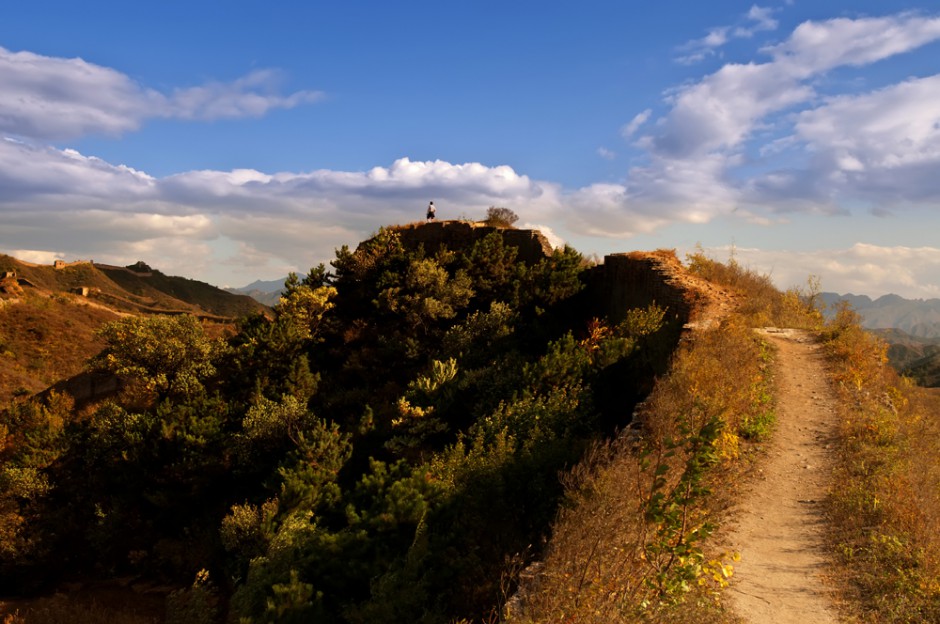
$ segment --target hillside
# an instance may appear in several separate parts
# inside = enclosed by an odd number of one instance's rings
[[[172,277],[140,264],[131,269],[81,262],[58,268],[23,262],[9,256],[0,255],[0,405],[15,396],[28,396],[82,371],[87,360],[100,351],[105,343],[94,334],[100,326],[128,314],[193,314],[220,328],[247,314],[267,311],[266,307],[245,296],[231,294],[201,282],[180,277]]]
[[[791,546],[765,560],[764,569],[790,568],[792,551],[835,547],[796,539],[818,519],[803,517],[825,494],[805,488],[808,476],[824,489],[829,466],[803,447],[830,448],[808,405],[842,427],[858,420],[832,414],[871,402],[877,417],[892,419],[917,405],[911,384],[866,393],[862,379],[890,381],[871,335],[853,327],[853,315],[843,314],[821,332],[832,366],[850,366],[830,388],[858,395],[830,402],[815,334],[794,333],[792,346],[752,330],[769,325],[820,329],[821,315],[797,292],[779,293],[767,277],[696,254],[685,265],[669,250],[615,254],[596,265],[572,249],[540,250],[530,244],[538,237],[494,231],[473,239],[432,228],[409,235],[388,227],[354,249],[339,249],[330,274],[321,267],[290,283],[271,317],[254,316],[220,341],[191,315],[127,316],[107,327],[94,371],[121,376],[122,387],[106,401],[76,407],[66,398],[48,395],[0,409],[0,479],[14,487],[0,488],[0,586],[15,596],[0,598],[0,617],[22,607],[29,623],[34,606],[57,610],[44,621],[75,621],[71,613],[102,586],[124,596],[162,586],[168,621],[312,621],[332,623],[497,621],[512,622],[725,622],[734,617],[724,599],[738,554],[759,561],[749,537],[729,553],[718,541],[747,472],[763,491],[762,454],[787,454],[785,493],[745,504],[763,520],[773,514]],[[937,576],[913,550],[891,565],[927,588]],[[779,599],[804,590],[819,562],[800,562],[796,581]],[[863,428],[882,440],[897,429],[868,422]],[[29,594],[57,591],[56,602],[29,602]],[[796,608],[803,621],[827,605]],[[796,435],[787,447],[773,441],[778,416],[781,440]],[[753,566],[741,578],[771,578]],[[903,535],[884,544],[896,549],[907,543]],[[937,535],[933,524],[913,535]],[[899,420],[920,427],[922,417]]]
[[[29,297],[16,304],[6,304],[0,298],[0,405],[4,405],[15,396],[23,397],[37,393],[59,381],[79,374],[83,369],[85,362],[103,348],[104,342],[94,335],[98,327],[120,317],[117,312],[104,307],[78,303],[75,297],[58,295],[53,297]]]
[[[24,482],[21,495],[0,496],[0,527],[9,538],[0,555],[0,582],[7,591],[27,592],[109,570],[127,577],[157,579],[185,588],[206,569],[232,617],[266,621],[272,591],[287,601],[276,607],[298,621],[452,621],[463,617],[480,619],[498,605],[506,558],[539,547],[565,494],[557,475],[595,443],[631,421],[633,408],[663,370],[698,297],[668,275],[681,268],[673,253],[620,255],[605,266],[593,266],[572,249],[546,250],[530,231],[483,231],[473,239],[445,240],[429,255],[433,231],[404,236],[390,227],[353,250],[339,249],[331,275],[314,271],[290,288],[271,319],[256,316],[223,342],[213,340],[191,316],[128,316],[110,327],[96,369],[121,375],[127,384],[112,400],[76,412],[66,400],[20,404],[1,416],[0,425],[13,433],[0,466],[43,477]],[[297,591],[280,592],[295,577]]]
[[[873,300],[866,295],[839,294],[828,292],[819,295],[826,306],[826,314],[831,316],[839,302],[847,302],[862,318],[862,327],[869,329],[899,329],[912,336],[919,338],[940,338],[940,299],[908,299],[892,294],[885,295]]]
[[[232,320],[252,313],[265,311],[266,307],[246,296],[230,293],[205,283],[182,277],[168,276],[140,262],[125,268],[88,262],[58,263],[52,266],[27,263],[5,255],[0,255],[0,273],[14,271],[17,279],[41,293],[67,294],[87,288],[87,297],[91,300],[115,309],[130,312],[163,313],[190,313],[196,315]]]
[[[257,280],[243,287],[225,289],[229,292],[248,296],[265,305],[272,307],[277,304],[284,289],[284,283],[288,277],[286,276],[279,280]]]
[[[861,317],[861,325],[876,335],[888,344],[887,356],[892,367],[899,373],[914,380],[920,385],[926,387],[940,387],[940,299],[916,300],[905,299],[897,295],[885,295],[874,300],[864,295],[840,295],[833,293],[822,293],[821,298],[826,306],[825,314],[829,319],[834,316],[840,303],[845,302]]]
[[[940,387],[940,338],[922,338],[910,335],[899,329],[874,329],[870,331],[888,344],[887,355],[890,364],[897,372],[916,381],[917,384],[926,387]]]

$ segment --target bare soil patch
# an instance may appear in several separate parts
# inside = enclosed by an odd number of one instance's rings
[[[811,622],[822,623],[839,621],[831,591],[825,580],[828,561],[825,546],[825,499],[831,486],[835,419],[835,399],[827,383],[822,350],[810,334],[797,330],[768,329],[760,330],[778,349],[775,372],[777,391],[777,426],[741,495],[740,502],[731,512],[728,547],[741,555],[728,596],[732,611],[745,622],[782,624]]]

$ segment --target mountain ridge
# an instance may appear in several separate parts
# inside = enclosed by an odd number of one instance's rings
[[[33,394],[82,372],[85,362],[105,346],[95,333],[103,324],[127,315],[169,315],[192,314],[210,326],[216,335],[229,330],[238,318],[257,313],[268,314],[269,308],[246,296],[229,293],[208,284],[182,277],[168,276],[142,262],[122,267],[83,261],[43,265],[22,261],[7,255],[0,255],[0,403],[15,397]]]
[[[819,297],[826,305],[826,315],[831,316],[839,302],[847,302],[862,318],[861,326],[867,329],[899,329],[912,336],[929,339],[940,337],[940,299],[907,299],[895,294],[887,294],[874,299],[866,295],[840,294],[829,292],[822,292]]]
[[[861,326],[876,335],[888,344],[887,355],[890,364],[897,372],[916,381],[920,385],[926,387],[940,387],[940,299],[908,299],[892,293],[873,299],[865,295],[840,294],[825,292],[819,296],[826,305],[825,316],[832,317],[841,301],[847,303],[861,318]]]

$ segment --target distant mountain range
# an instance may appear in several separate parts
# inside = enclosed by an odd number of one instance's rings
[[[862,317],[862,326],[879,336],[888,343],[888,358],[893,367],[901,373],[915,380],[921,385],[929,387],[940,387],[940,299],[907,299],[891,293],[873,300],[865,295],[822,293],[821,298],[826,304],[825,315],[831,316],[840,302],[845,301]]]
[[[257,280],[246,286],[238,288],[226,288],[227,291],[237,294],[246,295],[265,305],[272,307],[277,304],[284,287],[287,276],[278,280],[271,280],[267,281]]]
[[[908,299],[892,294],[885,295],[873,300],[869,296],[848,294],[842,295],[827,292],[820,295],[827,306],[827,311],[831,314],[836,304],[841,301],[847,301],[855,311],[859,313],[863,319],[863,327],[870,329],[899,329],[912,336],[923,338],[940,338],[940,299]]]

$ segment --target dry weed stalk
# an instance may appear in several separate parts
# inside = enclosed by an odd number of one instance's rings
[[[718,328],[703,332],[677,352],[668,375],[659,381],[640,415],[640,437],[624,435],[611,444],[599,447],[575,470],[567,485],[570,503],[559,515],[543,565],[531,581],[523,584],[520,597],[505,618],[510,622],[691,622],[726,621],[717,597],[731,571],[728,558],[715,553],[707,540],[724,497],[712,491],[714,484],[736,469],[742,426],[770,409],[765,403],[766,392],[757,390],[764,375],[761,347],[751,333],[739,323],[729,321]]]
[[[840,396],[840,455],[836,481],[842,484],[832,497],[832,539],[840,560],[839,574],[853,590],[852,597],[859,606],[859,619],[868,622],[940,622],[940,421],[937,417],[940,397],[901,378],[887,366],[886,345],[860,328],[858,315],[843,307],[824,333],[832,365],[833,384]]]

